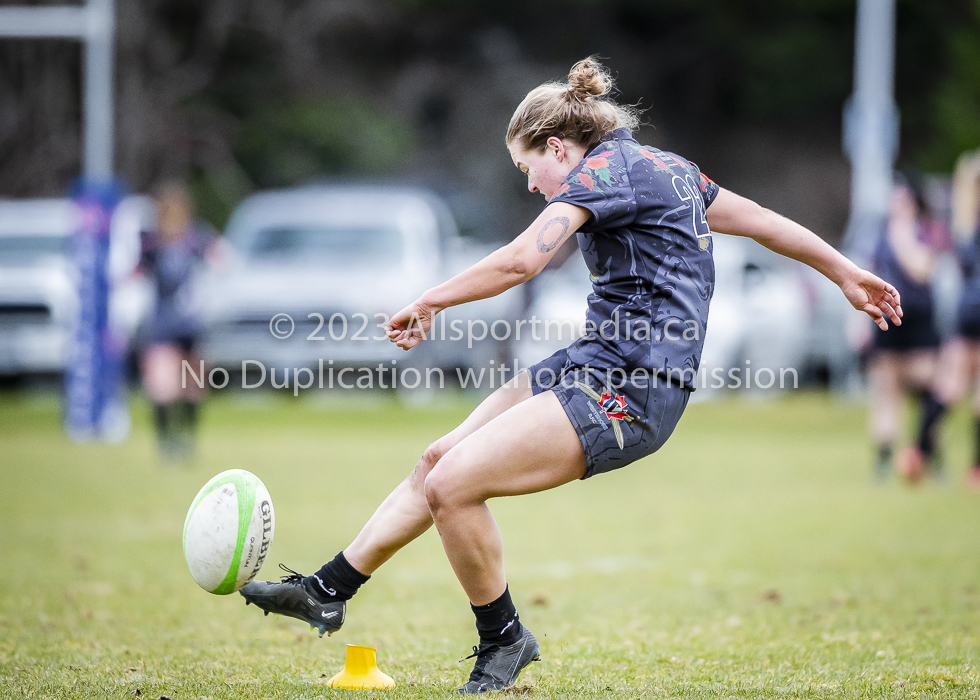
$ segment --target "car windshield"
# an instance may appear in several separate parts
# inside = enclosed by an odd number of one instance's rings
[[[70,238],[66,236],[54,235],[0,235],[0,263],[18,263],[31,262],[43,257],[52,256],[64,256],[69,253]]]
[[[278,259],[327,261],[331,262],[394,261],[401,258],[403,246],[401,234],[395,228],[368,228],[309,226],[279,226],[260,230],[253,239],[248,255],[252,259]]]

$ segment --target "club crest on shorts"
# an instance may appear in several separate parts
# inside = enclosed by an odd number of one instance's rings
[[[624,446],[624,439],[620,421],[631,422],[635,419],[627,413],[628,407],[624,397],[620,394],[614,394],[605,390],[601,395],[583,382],[575,381],[575,386],[588,396],[597,402],[604,413],[610,420],[618,446],[622,450]]]

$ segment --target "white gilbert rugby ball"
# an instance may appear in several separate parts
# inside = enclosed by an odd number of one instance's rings
[[[199,492],[192,503],[186,517],[183,532],[183,549],[190,572],[196,583],[210,593],[224,595],[237,591],[254,578],[265,560],[274,537],[275,519],[271,497],[261,480],[249,471],[233,469],[221,473],[211,479]]]

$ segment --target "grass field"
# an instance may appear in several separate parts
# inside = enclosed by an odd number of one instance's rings
[[[692,406],[661,453],[619,472],[548,493],[491,503],[505,536],[509,581],[523,620],[540,638],[543,659],[520,676],[519,689],[538,697],[819,698],[979,697],[980,681],[980,498],[959,486],[967,457],[966,416],[958,413],[950,427],[950,480],[914,490],[897,483],[872,485],[863,409],[802,393],[770,404],[732,401]],[[383,697],[442,697],[463,682],[472,662],[457,663],[476,641],[471,614],[433,531],[408,547],[374,577],[352,603],[342,632],[321,640],[296,620],[263,616],[236,596],[214,597],[196,588],[183,563],[180,535],[186,508],[207,477],[238,466],[260,474],[275,498],[277,536],[262,574],[272,579],[279,561],[307,574],[343,547],[430,441],[457,423],[471,406],[467,402],[414,411],[387,401],[350,407],[268,396],[250,404],[224,396],[208,405],[196,463],[182,469],[160,465],[143,408],[137,404],[134,436],[122,446],[72,445],[62,434],[55,400],[8,394],[0,399],[0,508],[4,561],[0,571],[0,698],[130,698],[138,689],[145,698],[327,698],[365,695],[326,688],[326,680],[342,667],[345,642],[376,646],[381,667],[399,683]]]

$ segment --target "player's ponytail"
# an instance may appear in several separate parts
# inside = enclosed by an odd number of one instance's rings
[[[607,97],[615,85],[606,68],[592,56],[576,63],[570,71],[566,82],[548,82],[531,91],[517,108],[509,124],[506,139],[507,144],[517,144],[526,149],[542,149],[549,137],[566,138],[583,146],[591,145],[608,132],[621,127],[635,129],[638,124],[638,113],[635,108],[618,105]]]

